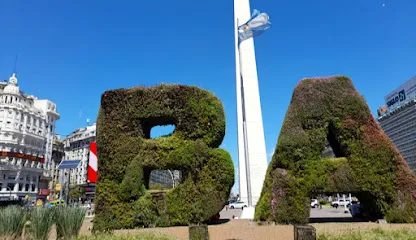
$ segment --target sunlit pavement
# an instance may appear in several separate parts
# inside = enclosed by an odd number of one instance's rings
[[[338,209],[332,207],[326,206],[325,205],[322,209],[318,208],[311,208],[310,218],[350,218],[352,217],[350,213],[344,213],[344,210],[345,211],[343,207],[338,207]],[[220,213],[220,218],[223,219],[232,219],[234,215],[236,218],[240,218],[242,211],[241,209],[228,209],[227,211],[225,207]]]
[[[228,209],[227,211],[225,207],[220,213],[220,219],[233,219],[233,216],[237,217],[235,218],[240,218],[242,211],[242,209]]]

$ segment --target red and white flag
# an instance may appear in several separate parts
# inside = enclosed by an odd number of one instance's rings
[[[98,172],[97,164],[98,166],[97,151],[96,142],[91,142],[90,145],[89,161],[88,168],[88,181],[91,183],[95,183],[97,180],[97,170]]]

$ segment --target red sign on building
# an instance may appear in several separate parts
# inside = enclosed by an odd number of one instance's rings
[[[50,193],[50,189],[40,189],[39,194],[41,196],[48,196]]]
[[[10,152],[0,151],[0,156],[4,156],[11,157],[20,158],[32,161],[40,162],[44,163],[44,158],[39,157],[25,154],[13,152]]]
[[[97,147],[96,142],[91,142],[90,145],[89,163],[88,166],[88,181],[91,183],[95,183],[97,180],[97,173],[98,169],[97,167],[98,163],[97,154]]]

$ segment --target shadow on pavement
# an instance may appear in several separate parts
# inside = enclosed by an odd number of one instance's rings
[[[332,217],[334,218],[329,217],[327,218],[310,218],[309,222],[312,223],[325,223],[348,222],[366,222],[366,221],[361,219],[350,217],[342,217],[344,218],[336,217]]]
[[[209,225],[215,225],[224,224],[230,221],[230,219],[221,219],[217,220],[213,220],[207,223]]]

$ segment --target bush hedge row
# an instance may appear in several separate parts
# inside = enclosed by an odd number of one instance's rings
[[[163,84],[155,87],[140,87],[107,91],[102,95],[97,124],[98,178],[96,194],[96,216],[94,222],[94,230],[101,231],[124,228],[182,225],[202,223],[218,213],[225,204],[234,183],[234,167],[229,153],[219,147],[225,135],[225,117],[222,103],[211,92],[195,87]],[[176,169],[182,171],[182,182],[176,187],[168,191],[163,199],[152,197],[148,186],[151,169]],[[150,140],[150,129],[155,126],[173,124],[176,128],[171,135]]]
[[[300,82],[295,89],[280,134],[273,157],[268,169],[261,197],[256,207],[255,219],[261,220],[275,221],[281,223],[307,223],[309,219],[310,198],[317,193],[347,193],[351,192],[357,196],[365,210],[366,216],[370,219],[386,218],[389,222],[416,222],[416,201],[412,196],[416,191],[416,177],[411,171],[401,155],[379,126],[373,117],[364,99],[358,92],[349,78],[341,76],[334,77],[305,79]],[[322,159],[321,154],[325,148],[326,142],[330,143],[336,156],[334,159]],[[403,212],[407,213],[404,217]]]

